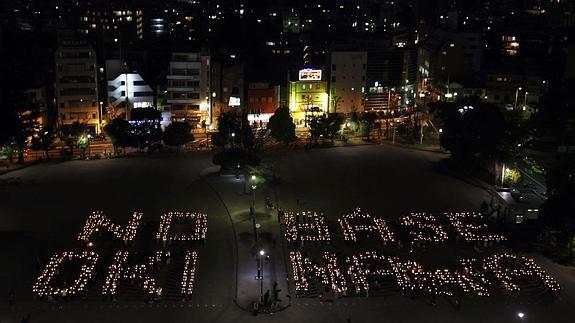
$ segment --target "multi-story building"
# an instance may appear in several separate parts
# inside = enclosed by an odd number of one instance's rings
[[[387,48],[385,49],[370,50],[367,54],[366,89],[366,98],[364,110],[388,111],[391,107],[391,103],[396,91],[399,92],[402,86],[407,83],[408,78],[406,77],[404,82],[404,69],[410,65],[404,63],[404,50],[396,48]]]
[[[135,41],[143,39],[143,14],[142,10],[134,10],[110,6],[96,9],[92,8],[88,9],[85,14],[80,17],[79,32],[83,34],[99,37],[108,45],[119,44],[126,45]]]
[[[153,90],[138,73],[121,73],[114,78],[108,80],[108,111],[115,117],[123,117],[130,121],[131,110],[139,108],[148,108],[154,106],[154,94]]]
[[[329,112],[328,82],[322,79],[322,70],[305,69],[299,71],[298,81],[289,81],[289,108],[295,123],[297,127],[306,127],[308,116],[315,114],[324,114]]]
[[[248,85],[247,96],[247,103],[248,121],[255,123],[267,123],[274,112],[280,105],[280,87],[276,86],[270,87],[268,83],[251,83]]]
[[[342,113],[349,114],[355,111],[360,113],[364,110],[367,64],[367,52],[363,51],[352,52],[334,51],[331,54],[330,101],[330,113]]]
[[[546,81],[540,76],[541,72],[537,70],[534,66],[526,67],[501,66],[488,71],[486,84],[485,99],[489,102],[505,107],[510,110],[515,109],[530,112],[538,105],[540,99],[547,87]]]
[[[79,122],[85,124],[89,130],[95,133],[101,133],[100,124],[101,116],[98,102],[98,98],[96,62],[96,55],[94,51],[91,47],[81,43],[68,42],[61,45],[57,50],[55,55],[56,73],[55,93],[58,116],[58,123],[61,125],[70,125],[75,122]]]
[[[41,87],[30,88],[24,91],[27,101],[29,106],[27,112],[31,113],[35,113],[37,116],[36,122],[37,122],[39,126],[43,127],[48,125],[48,112],[47,105],[48,101],[47,97],[46,88],[43,86],[39,86]]]
[[[167,77],[167,103],[166,110],[170,112],[172,121],[185,121],[191,123],[193,127],[199,128],[204,124],[209,126],[212,122],[212,117],[210,87],[210,57],[197,53],[182,52],[180,53],[173,53]]]
[[[222,113],[231,112],[238,114],[244,113],[246,106],[245,102],[244,71],[244,65],[237,62],[233,58],[229,60],[224,57],[220,56],[218,60],[214,60],[212,64],[211,85],[212,95],[211,99],[212,119],[215,127],[218,118]]]

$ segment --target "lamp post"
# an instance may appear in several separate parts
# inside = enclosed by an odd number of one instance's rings
[[[523,110],[525,111],[527,106],[527,97],[528,93],[526,90],[524,94]]]
[[[88,145],[88,159],[90,158],[91,154],[91,148],[90,143],[92,136],[93,135],[89,134],[87,135]]]
[[[251,214],[253,227],[254,233],[254,239],[257,245],[258,240],[257,227],[256,223],[255,210],[255,192],[257,187],[256,182],[256,176],[252,174],[251,179],[252,183],[251,187],[252,191],[252,204],[250,208],[250,212]]]
[[[258,275],[257,279],[261,280],[260,281],[260,302],[262,303],[264,302],[263,289],[263,266],[264,268],[263,257],[265,256],[265,252],[263,249],[259,251],[259,258],[258,271]]]
[[[100,108],[98,112],[98,121],[99,127],[98,131],[100,132],[102,131],[101,126],[103,119],[103,106],[104,102],[102,101],[99,102]]]
[[[252,192],[252,206],[255,211],[255,190],[257,189],[256,180],[257,179],[256,175],[252,175],[251,178],[252,186],[251,184]]]
[[[518,99],[519,91],[522,90],[522,87],[518,87],[516,90],[515,99],[514,106],[514,110],[518,109],[517,108]]]

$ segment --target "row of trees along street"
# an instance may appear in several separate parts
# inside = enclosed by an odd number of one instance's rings
[[[173,122],[162,131],[160,124],[161,118],[161,113],[157,110],[153,108],[142,108],[132,110],[131,123],[121,118],[114,119],[104,127],[105,134],[110,138],[116,155],[127,147],[132,147],[141,150],[147,149],[149,152],[161,149],[163,144],[174,147],[179,151],[183,145],[194,140],[191,125],[186,122]]]
[[[255,124],[250,124],[245,114],[236,113],[232,111],[224,113],[218,117],[218,131],[212,135],[212,143],[216,151],[214,158],[214,163],[228,170],[246,166],[257,166],[260,162],[260,153],[266,144],[272,140],[285,145],[295,142],[297,138],[295,131],[296,127],[290,113],[289,108],[284,106],[277,109],[271,117],[266,127],[259,127]],[[320,138],[330,139],[332,143],[339,135],[341,139],[345,135],[342,131],[345,118],[340,114],[325,114],[319,111],[309,111],[306,118],[309,134],[309,145],[317,143]],[[372,112],[359,113],[353,113],[348,122],[348,129],[369,140],[371,131],[380,123],[376,123],[378,116]]]
[[[542,236],[549,236],[545,233],[554,232],[553,239],[545,241],[555,250],[564,249],[571,261],[575,255],[575,154],[565,149],[561,152],[558,147],[573,147],[575,143],[575,101],[568,91],[575,83],[571,80],[563,85],[552,87],[542,99],[539,107],[533,115],[527,117],[517,110],[509,111],[476,98],[462,100],[455,102],[436,102],[428,104],[429,110],[436,123],[442,130],[440,137],[440,145],[450,152],[453,161],[464,169],[490,169],[492,183],[497,174],[502,172],[502,164],[512,165],[516,161],[525,157],[526,149],[535,150],[548,156],[549,163],[543,166],[548,170],[546,176],[547,198],[540,212],[543,226],[539,226]]]
[[[16,155],[18,163],[24,163],[26,149],[30,149],[43,152],[47,159],[51,149],[60,148],[60,154],[62,158],[72,158],[76,149],[81,149],[81,156],[85,156],[93,135],[85,124],[80,122],[52,127],[42,126],[39,122],[40,114],[31,103],[22,98],[16,98],[9,109],[0,110],[0,154],[11,163]],[[114,154],[119,154],[124,148],[131,147],[141,150],[146,149],[150,151],[161,148],[162,143],[166,145],[175,147],[179,151],[181,146],[194,140],[191,127],[188,123],[180,122],[174,122],[162,132],[160,125],[161,115],[156,109],[151,108],[147,109],[133,109],[132,114],[132,123],[120,118],[111,120],[104,128],[104,132],[110,139],[114,148]]]

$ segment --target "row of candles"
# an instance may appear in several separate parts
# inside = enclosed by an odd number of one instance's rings
[[[88,242],[94,233],[99,231],[101,229],[105,229],[111,233],[117,238],[126,243],[130,242],[134,240],[143,215],[141,212],[134,212],[128,224],[124,228],[120,225],[115,224],[101,211],[96,211],[91,213],[86,221],[84,226],[77,238],[81,241]]]
[[[291,242],[300,241],[323,241],[328,242],[331,240],[328,227],[326,223],[324,214],[310,211],[305,211],[307,212],[295,213],[288,212],[284,214],[284,219],[286,227],[286,239]]]
[[[350,214],[339,217],[338,222],[343,232],[344,240],[354,242],[358,241],[360,232],[372,238],[377,238],[386,243],[395,241],[395,236],[383,218],[372,216],[358,208]],[[310,211],[285,214],[286,237],[289,242],[303,241],[330,241],[329,229],[326,223],[324,214]],[[485,243],[500,242],[506,240],[505,235],[488,233],[488,226],[484,218],[480,213],[470,212],[444,212],[446,217],[457,233],[467,242],[481,242]],[[413,212],[400,218],[400,224],[408,229],[412,244],[417,243],[441,243],[448,240],[448,233],[433,214],[422,212]]]
[[[472,258],[461,260],[459,266],[454,270],[444,268],[431,271],[426,270],[418,263],[412,260],[403,260],[397,257],[388,257],[376,252],[367,252],[346,257],[347,274],[357,294],[370,291],[370,279],[382,280],[391,279],[404,291],[411,292],[424,292],[434,295],[453,295],[454,289],[459,288],[466,294],[474,294],[480,296],[490,296],[490,290],[495,281],[506,291],[512,292],[520,290],[518,283],[529,279],[540,281],[549,293],[556,293],[560,291],[560,285],[531,259],[506,253],[492,255],[481,261]],[[322,259],[323,264],[314,263],[298,251],[291,251],[290,255],[296,292],[305,292],[309,291],[315,278],[325,286],[329,286],[332,292],[347,293],[347,280],[339,266],[337,258],[333,253],[325,252]]]
[[[96,253],[91,251],[77,252],[66,251],[53,255],[33,287],[33,292],[40,297],[48,297],[74,295],[84,291],[87,283],[93,276],[98,257]],[[148,258],[148,262],[144,264],[128,265],[129,251],[117,251],[107,273],[102,290],[102,295],[116,295],[120,280],[139,281],[144,290],[153,295],[161,295],[163,289],[157,286],[157,280],[152,277],[156,265],[169,259],[171,255],[170,251],[158,251]],[[188,241],[205,240],[207,232],[207,215],[202,213],[180,212],[168,212],[161,217],[160,226],[156,236],[161,241]],[[90,241],[93,234],[103,229],[109,232],[115,237],[127,243],[134,240],[143,215],[139,212],[134,212],[125,228],[112,222],[102,211],[94,211],[88,217],[78,239],[92,245]],[[181,286],[181,294],[188,296],[192,294],[194,282],[196,277],[197,252],[188,250],[185,255]],[[60,274],[63,262],[77,260],[82,262],[79,276],[70,286],[62,287],[54,286],[54,277]],[[169,234],[173,220],[178,223],[194,223],[194,231],[189,234]]]
[[[358,239],[357,233],[362,232],[368,235],[378,236],[385,243],[394,241],[394,234],[389,228],[384,220],[378,217],[373,217],[367,213],[363,213],[360,208],[356,208],[353,213],[345,215],[337,220],[343,230],[344,236],[344,240],[356,242]]]
[[[192,295],[193,291],[194,283],[196,275],[197,257],[197,252],[187,250],[184,261],[184,269],[182,277],[181,286],[181,293],[186,296]]]
[[[118,251],[115,256],[113,262],[109,268],[108,274],[104,282],[102,294],[105,295],[115,295],[117,292],[118,285],[121,280],[128,280],[141,282],[143,289],[150,294],[159,296],[162,292],[162,288],[157,285],[156,279],[152,277],[155,265],[170,257],[170,251],[158,251],[148,258],[148,262],[143,264],[128,265],[129,251]]]
[[[537,277],[549,291],[555,293],[560,291],[560,286],[556,280],[545,272],[540,266],[535,263],[533,259],[506,253],[489,256],[484,262],[483,268],[492,272],[499,281],[504,289],[511,292],[521,290],[517,282],[527,277]]]
[[[41,297],[50,297],[74,295],[78,294],[84,290],[89,280],[93,277],[94,269],[98,260],[98,256],[95,252],[85,251],[81,253],[71,252],[63,252],[55,254],[50,260],[48,264],[38,278],[32,289],[35,294]],[[77,260],[83,263],[80,269],[80,273],[70,286],[60,287],[54,286],[53,280],[60,272],[63,262]]]
[[[401,225],[408,228],[412,243],[417,243],[421,242],[426,243],[430,242],[433,243],[439,243],[447,241],[448,237],[447,233],[432,214],[430,214],[423,212],[413,212],[400,218]]]
[[[86,290],[87,283],[93,278],[98,257],[96,253],[91,251],[75,252],[66,251],[53,255],[49,262],[33,286],[33,293],[40,297],[73,296]],[[121,281],[126,280],[132,284],[137,283],[149,294],[160,296],[162,292],[162,288],[158,286],[154,273],[158,264],[167,262],[171,255],[170,251],[156,251],[152,256],[148,257],[147,262],[142,264],[129,264],[128,260],[130,255],[130,251],[117,251],[109,268],[102,289],[102,295],[116,295]],[[197,252],[188,250],[185,254],[180,293],[186,296],[191,296],[196,276],[197,258]],[[77,261],[82,263],[79,275],[69,286],[60,287],[56,286],[55,279],[58,275],[65,274],[60,272],[64,263],[70,261]]]
[[[448,219],[459,235],[463,237],[466,242],[477,242],[490,243],[494,242],[498,243],[502,241],[506,240],[505,236],[498,234],[491,234],[487,233],[488,227],[484,220],[484,216],[480,213],[472,212],[445,212],[444,214]]]
[[[194,241],[205,240],[207,232],[207,215],[203,213],[181,212],[169,212],[161,215],[160,223],[156,238],[163,241]],[[125,228],[120,225],[114,223],[101,211],[96,211],[91,213],[87,219],[83,228],[78,237],[79,241],[89,242],[93,234],[103,229],[107,230],[117,238],[127,243],[134,240],[143,215],[141,212],[134,212],[131,219]],[[170,233],[170,229],[174,221],[182,223],[194,223],[194,229],[192,233],[186,234]]]
[[[205,240],[208,226],[207,223],[207,214],[202,213],[182,212],[169,212],[161,215],[160,223],[156,238],[164,242],[173,241],[196,241]],[[173,221],[176,221],[184,223],[194,223],[194,230],[192,233],[184,234],[172,233],[174,234],[169,234]]]

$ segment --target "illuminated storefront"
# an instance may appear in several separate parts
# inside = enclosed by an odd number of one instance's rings
[[[289,108],[297,127],[304,127],[306,124],[306,117],[312,114],[323,114],[328,113],[329,96],[328,95],[328,86],[327,81],[321,80],[321,70],[311,70],[307,69],[299,71],[299,80],[290,82],[289,87]]]

